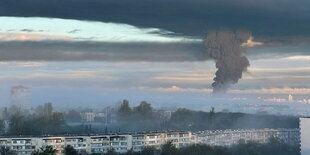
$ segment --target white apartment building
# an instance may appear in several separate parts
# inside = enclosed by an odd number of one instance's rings
[[[205,144],[213,146],[230,146],[236,144],[238,144],[240,140],[244,140],[246,142],[252,141],[260,143],[267,143],[270,138],[273,137],[278,138],[284,142],[290,144],[299,144],[300,138],[300,134],[299,129],[262,129],[258,130],[214,130],[198,132],[196,134],[196,143],[203,144]]]
[[[39,143],[37,138],[1,138],[0,141],[0,146],[10,147],[12,150],[16,151],[17,154],[22,155],[31,154],[34,150],[39,149],[37,146],[42,146]]]
[[[86,113],[81,113],[82,121],[87,122],[94,122],[96,115],[94,112],[84,112]]]
[[[130,134],[126,135],[114,135],[110,136],[110,149],[113,148],[116,152],[120,152],[121,153],[126,152],[132,148],[132,135],[128,135]]]
[[[15,151],[19,155],[29,155],[34,151],[46,146],[51,146],[57,150],[57,154],[62,155],[66,146],[70,145],[79,152],[94,153],[102,153],[108,151],[109,149],[113,149],[117,152],[122,153],[132,149],[135,151],[140,151],[146,147],[153,147],[159,149],[164,143],[170,142],[178,148],[184,147],[193,144],[205,144],[213,146],[230,146],[238,143],[242,138],[245,142],[254,141],[261,143],[266,143],[270,137],[277,137],[289,144],[299,144],[300,138],[299,129],[263,129],[259,130],[223,130],[203,131],[194,133],[190,132],[179,132],[175,131],[159,132],[155,132],[127,134],[92,135],[90,136],[62,136],[54,137],[50,136],[42,137],[0,137],[0,146],[8,147]]]
[[[77,151],[82,153],[83,152],[91,152],[90,148],[87,146],[90,144],[90,140],[88,136],[74,136],[70,137],[66,137],[65,140],[65,144],[66,146],[69,145],[76,149]]]
[[[153,133],[136,134],[132,135],[132,145],[133,151],[140,151],[145,147],[153,147],[157,149],[158,149],[164,144],[168,142],[172,142],[177,148],[187,146],[191,144],[193,144],[193,140],[192,133],[190,132],[151,132]]]
[[[55,149],[57,150],[56,154],[62,154],[64,153],[64,149],[66,145],[65,141],[65,137],[44,137],[42,138],[37,138],[37,141],[40,142],[42,147],[51,146]],[[40,146],[39,142],[38,145]]]

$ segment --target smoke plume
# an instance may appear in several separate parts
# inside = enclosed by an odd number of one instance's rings
[[[246,51],[246,49],[243,45],[246,41],[250,39],[251,35],[248,31],[217,31],[208,33],[207,37],[204,42],[204,45],[207,47],[206,52],[207,56],[215,60],[216,62],[216,66],[217,70],[215,76],[214,81],[212,85],[213,89],[213,93],[217,93],[226,92],[229,87],[234,84],[238,82],[238,80],[242,78],[242,73],[247,70],[247,68],[249,65],[249,60],[243,55]]]

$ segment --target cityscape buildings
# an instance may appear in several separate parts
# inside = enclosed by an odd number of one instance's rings
[[[11,149],[17,152],[18,155],[29,155],[34,151],[46,146],[51,146],[57,150],[57,154],[62,155],[66,146],[70,145],[79,152],[94,153],[102,153],[112,149],[119,153],[126,152],[132,149],[134,151],[141,151],[143,148],[148,147],[160,148],[160,146],[168,142],[170,142],[178,148],[194,144],[204,144],[214,146],[230,146],[236,144],[241,140],[247,142],[252,141],[260,143],[266,143],[272,137],[278,138],[284,142],[292,145],[299,144],[300,134],[298,129],[259,129],[255,130],[225,130],[203,131],[199,132],[177,131],[154,132],[123,134],[114,134],[92,135],[76,135],[54,136],[47,136],[29,137],[25,136],[19,137],[0,137],[0,145]]]
[[[15,106],[20,109],[30,109],[31,105],[29,104],[31,103],[30,98],[30,89],[24,86],[20,85],[16,86],[13,86],[11,89],[11,102],[13,106]]]

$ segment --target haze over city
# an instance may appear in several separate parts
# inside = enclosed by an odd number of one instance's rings
[[[112,0],[0,0],[0,155],[155,155],[301,155],[308,155],[310,140],[309,132],[310,112],[310,0]]]
[[[212,97],[212,85],[216,70],[214,58],[206,56],[207,46],[203,45],[205,38],[210,31],[224,31],[246,30],[250,35],[242,42],[247,45],[245,55],[250,65],[242,72],[242,79],[236,84],[231,84],[222,98],[245,98],[254,99],[261,96],[276,97],[292,94],[298,96],[302,99],[309,99],[309,82],[310,58],[309,54],[308,33],[301,32],[302,28],[307,32],[309,22],[306,14],[302,14],[306,8],[286,11],[290,20],[302,22],[292,22],[283,30],[278,28],[284,23],[279,16],[284,10],[270,9],[278,6],[268,1],[269,7],[255,6],[248,2],[239,1],[241,6],[222,2],[221,7],[233,5],[237,9],[236,13],[243,8],[255,8],[261,16],[267,16],[275,19],[276,25],[271,24],[269,28],[251,26],[251,22],[269,25],[264,20],[258,19],[253,21],[247,17],[238,17],[233,14],[223,18],[234,18],[249,24],[234,25],[228,22],[218,28],[214,28],[213,23],[222,21],[206,21],[205,28],[198,24],[199,29],[195,29],[190,26],[168,25],[169,22],[174,23],[180,20],[185,22],[205,21],[205,18],[197,18],[175,19],[173,14],[167,15],[168,23],[160,25],[131,22],[127,19],[122,21],[122,15],[118,15],[113,18],[93,18],[82,20],[80,16],[65,17],[61,14],[47,14],[48,10],[36,15],[26,8],[20,8],[20,13],[12,14],[8,8],[1,10],[0,42],[1,61],[0,65],[1,73],[1,82],[0,95],[4,105],[10,104],[10,88],[17,85],[23,85],[31,89],[31,98],[34,105],[49,101],[58,105],[69,104],[81,105],[85,104],[114,103],[126,98],[134,101],[147,100],[157,103],[189,104],[200,103],[207,104]],[[189,10],[201,9],[196,4],[209,5],[214,3],[197,1]],[[290,2],[282,2],[283,7],[289,7]],[[148,17],[157,15],[156,11],[148,13]],[[29,1],[24,5],[30,5],[36,1]],[[212,18],[214,14],[207,14],[206,17]],[[304,0],[297,3],[309,3]],[[84,2],[79,0],[76,5]],[[190,2],[182,1],[184,5]],[[176,15],[180,10],[176,8]],[[101,4],[106,2],[95,2]],[[106,14],[115,13],[111,11]],[[23,11],[29,13],[24,15]],[[115,12],[120,12],[116,8]],[[185,31],[183,27],[188,27]],[[273,33],[268,32],[273,29]]]

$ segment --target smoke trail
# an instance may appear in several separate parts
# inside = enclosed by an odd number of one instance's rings
[[[207,48],[206,52],[207,56],[208,56],[216,61],[216,68],[218,69],[215,76],[214,81],[212,85],[213,89],[213,93],[217,93],[226,92],[229,87],[234,84],[238,82],[238,81],[242,76],[242,72],[246,71],[249,65],[249,61],[243,54],[247,51],[243,45],[246,41],[250,39],[251,35],[248,31],[234,31],[236,32],[228,31],[217,31],[208,33],[207,37],[204,42],[204,44]]]

